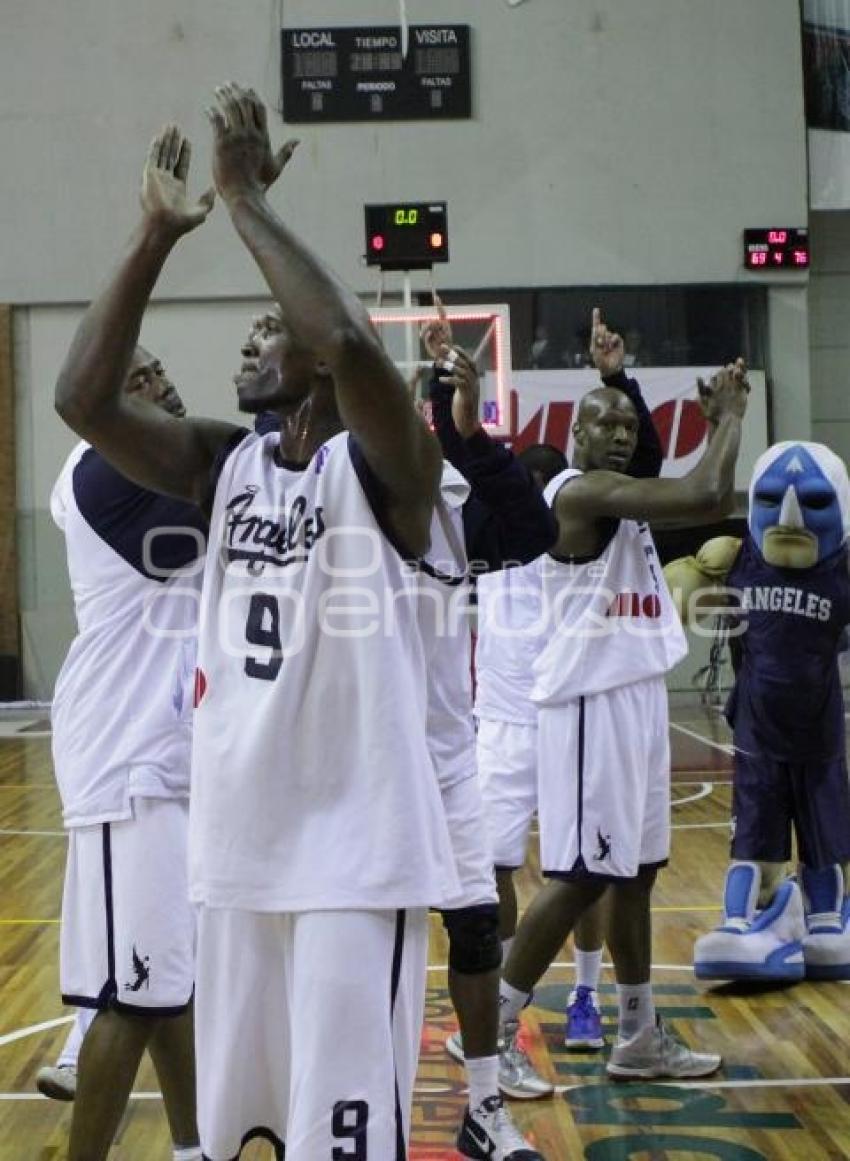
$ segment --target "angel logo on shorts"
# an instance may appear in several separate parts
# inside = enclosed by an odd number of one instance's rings
[[[611,834],[603,835],[598,827],[597,830],[597,839],[599,848],[595,857],[596,861],[603,861],[609,858],[611,854]]]
[[[133,971],[135,975],[135,980],[124,984],[125,991],[130,991],[135,993],[139,992],[142,988],[149,989],[150,977],[150,956],[141,957],[138,952],[134,943],[132,954],[133,964]]]

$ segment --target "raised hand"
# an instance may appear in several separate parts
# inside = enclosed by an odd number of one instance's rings
[[[624,343],[621,336],[609,330],[602,319],[600,308],[593,308],[590,343],[590,354],[593,364],[603,378],[617,373],[624,367]]]
[[[143,213],[150,223],[179,236],[192,230],[205,221],[213,206],[215,194],[214,189],[209,189],[194,203],[188,197],[187,186],[191,155],[191,144],[176,125],[171,124],[164,127],[152,141],[143,173],[140,197]]]
[[[747,368],[744,358],[740,357],[734,362],[727,365],[712,376],[708,384],[699,377],[697,381],[697,388],[700,406],[707,421],[715,427],[724,414],[732,414],[742,418],[745,413],[750,386],[746,378]]]
[[[268,132],[266,107],[253,89],[244,89],[231,81],[215,89],[216,104],[205,110],[213,128],[214,141],[213,176],[216,188],[225,201],[244,192],[263,192],[275,182],[294,152],[299,142],[295,139],[288,140],[275,154],[272,149]]]
[[[459,347],[442,344],[437,351],[437,359],[441,369],[440,382],[454,387],[452,402],[452,416],[456,429],[463,438],[468,438],[480,429],[479,410],[480,387],[478,373],[474,364],[467,354]]]
[[[441,346],[451,347],[453,342],[452,330],[443,303],[436,293],[433,293],[433,301],[437,311],[437,318],[424,324],[420,332],[420,338],[427,354],[434,362],[438,359]]]

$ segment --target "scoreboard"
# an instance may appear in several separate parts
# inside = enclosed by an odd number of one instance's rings
[[[471,118],[470,29],[468,25],[409,25],[406,56],[402,52],[402,31],[396,26],[281,29],[283,119],[290,123],[461,118]]]
[[[761,228],[759,229],[745,229],[744,234],[744,262],[747,269],[764,272],[777,269],[794,270],[807,270],[810,264],[808,230],[797,228]]]

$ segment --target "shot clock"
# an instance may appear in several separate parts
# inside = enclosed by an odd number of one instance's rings
[[[761,228],[759,229],[745,229],[744,234],[744,262],[747,269],[765,273],[771,270],[808,270],[810,260],[808,230],[796,228]]]
[[[446,202],[396,203],[365,206],[366,264],[387,270],[408,270],[429,268],[433,263],[449,261]]]

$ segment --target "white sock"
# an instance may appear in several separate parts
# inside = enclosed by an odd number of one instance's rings
[[[646,1026],[655,1024],[655,1010],[651,982],[635,986],[617,985],[617,991],[619,1011],[618,1036],[621,1041],[630,1039]]]
[[[602,961],[602,948],[596,951],[582,951],[576,947],[575,952],[575,987],[586,987],[594,990],[598,990]]]
[[[506,963],[515,938],[512,936],[501,941],[502,953],[502,966]]]
[[[76,1067],[81,1046],[86,1033],[97,1013],[96,1010],[77,1008],[75,1020],[57,1061],[57,1067]]]
[[[508,984],[505,980],[500,980],[500,1000],[499,1017],[500,1025],[517,1020],[521,1011],[526,1005],[532,993],[520,991]]]
[[[173,1161],[202,1161],[202,1153],[200,1145],[186,1148],[178,1148],[175,1146],[173,1153]]]
[[[479,1058],[466,1058],[465,1065],[469,1089],[469,1108],[475,1110],[488,1098],[498,1095],[498,1069],[499,1059],[498,1055]]]

